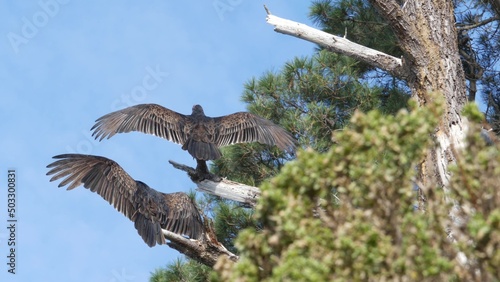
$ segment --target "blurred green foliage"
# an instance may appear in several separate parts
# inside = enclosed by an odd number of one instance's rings
[[[240,232],[236,244],[242,258],[236,264],[222,258],[216,266],[220,276],[213,280],[232,281],[472,281],[494,281],[499,278],[500,202],[500,157],[497,146],[487,146],[480,136],[475,124],[471,124],[467,150],[458,152],[459,158],[450,184],[448,197],[431,185],[422,188],[426,196],[425,211],[414,209],[416,167],[424,158],[426,150],[435,145],[431,137],[443,108],[439,98],[427,108],[402,110],[394,116],[386,116],[377,111],[355,113],[348,129],[333,134],[338,144],[325,153],[306,150],[299,153],[296,160],[285,165],[280,174],[261,186],[262,196],[256,209],[256,215],[266,228],[261,230],[248,229]],[[459,202],[462,224],[453,223],[449,215],[453,201]],[[462,265],[457,258],[461,251],[468,262]]]

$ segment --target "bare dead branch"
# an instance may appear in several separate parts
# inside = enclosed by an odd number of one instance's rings
[[[191,179],[197,186],[196,190],[224,198],[239,202],[248,207],[255,207],[257,199],[260,197],[260,189],[256,187],[243,184],[225,179],[219,181],[215,181],[212,179],[207,179],[200,181],[196,180],[201,178],[196,176],[197,172],[194,168],[169,160],[169,163],[173,165],[176,168],[187,172]]]
[[[397,77],[404,78],[407,76],[406,72],[403,67],[401,59],[392,56],[350,41],[342,37],[336,36],[308,26],[300,23],[278,17],[270,14],[268,9],[265,10],[268,12],[266,20],[269,24],[275,26],[275,31],[284,34],[289,35],[318,44],[332,51],[352,57],[376,67],[387,71]]]
[[[239,257],[229,251],[212,236],[215,236],[213,232],[209,232],[205,234],[205,238],[202,240],[194,240],[188,239],[182,236],[164,229],[162,229],[163,234],[168,241],[167,245],[192,259],[208,266],[213,267],[217,261],[221,256],[227,256],[232,261],[236,262]]]

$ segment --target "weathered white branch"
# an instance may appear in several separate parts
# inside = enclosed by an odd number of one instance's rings
[[[332,51],[352,57],[384,70],[400,78],[405,78],[407,75],[403,67],[402,60],[384,53],[361,45],[350,41],[342,37],[336,36],[308,26],[300,23],[278,17],[270,14],[266,7],[267,14],[266,22],[276,27],[273,29],[277,32],[289,35],[315,43],[324,47]]]
[[[197,190],[203,192],[222,197],[228,199],[236,201],[244,204],[250,207],[254,207],[258,198],[260,197],[260,189],[254,186],[250,186],[235,182],[225,179],[220,182],[216,182],[207,180],[197,183]]]
[[[243,184],[231,181],[226,179],[222,179],[219,181],[215,181],[210,179],[206,179],[201,181],[196,181],[200,178],[196,176],[196,170],[188,166],[177,163],[173,161],[169,160],[169,162],[176,168],[181,170],[186,171],[191,178],[193,182],[197,185],[197,190],[203,192],[207,193],[227,199],[233,200],[242,203],[247,206],[254,207],[258,198],[260,197],[260,189],[256,187]]]
[[[212,232],[205,233],[205,238],[201,240],[194,240],[188,239],[182,236],[164,229],[162,229],[162,233],[168,241],[167,245],[192,259],[208,266],[213,267],[217,261],[221,256],[227,256],[232,261],[237,261],[239,257],[229,251],[214,238],[210,238],[216,235]]]

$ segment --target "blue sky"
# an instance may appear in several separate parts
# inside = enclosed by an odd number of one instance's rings
[[[0,92],[2,98],[0,104],[0,188],[0,281],[146,281],[153,270],[164,266],[178,257],[178,253],[167,246],[148,247],[137,234],[132,222],[116,211],[99,196],[81,187],[71,191],[57,188],[57,183],[49,183],[46,166],[54,155],[70,152],[99,155],[114,159],[133,177],[162,192],[188,191],[195,187],[183,172],[174,169],[168,163],[169,159],[195,166],[194,160],[176,144],[155,137],[137,133],[122,134],[101,142],[93,141],[89,130],[97,118],[114,110],[141,103],[157,103],[181,113],[190,113],[193,104],[202,104],[207,115],[218,116],[246,109],[240,98],[244,82],[269,70],[279,70],[283,63],[295,56],[312,55],[315,46],[310,43],[277,33],[265,21],[264,1],[97,1],[41,0],[37,1],[0,1]],[[17,174],[17,256],[16,275],[7,274],[7,188],[7,169],[15,169]],[[271,12],[279,16],[311,24],[307,17],[309,1],[265,1]]]

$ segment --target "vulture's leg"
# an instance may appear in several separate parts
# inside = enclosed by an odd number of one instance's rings
[[[222,180],[220,177],[213,174],[209,172],[208,167],[205,160],[199,160],[197,159],[196,175],[197,180],[201,182],[202,181],[206,179],[209,180],[216,182],[220,182]]]

